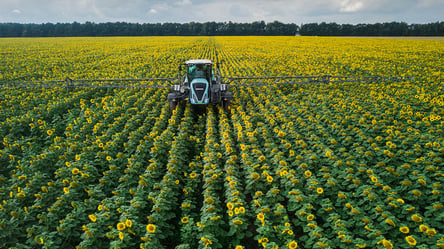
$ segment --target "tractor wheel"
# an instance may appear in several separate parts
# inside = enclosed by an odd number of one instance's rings
[[[230,100],[223,100],[222,103],[223,108],[225,112],[229,113],[230,111]]]
[[[171,112],[176,109],[176,108],[178,104],[178,102],[176,101],[170,101],[169,103],[169,107]]]

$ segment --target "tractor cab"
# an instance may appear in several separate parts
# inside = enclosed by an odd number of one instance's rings
[[[210,91],[212,83],[212,77],[213,73],[212,68],[213,62],[210,60],[201,59],[197,60],[189,60],[185,62],[186,71],[186,75],[184,81],[184,86],[190,89],[190,93],[189,95],[191,104],[208,104],[210,101]]]
[[[190,60],[185,63],[185,65],[187,68],[187,76],[185,80],[188,82],[192,82],[195,79],[202,78],[200,79],[205,79],[211,84],[214,79],[214,73],[212,67],[213,62],[209,60]]]
[[[215,83],[214,74],[212,67],[213,62],[210,60],[199,59],[201,60],[189,60],[185,62],[186,71],[186,75],[184,81],[184,86],[189,88],[190,92],[190,100],[191,104],[208,104],[210,101],[210,94],[213,83]]]
[[[232,93],[227,92],[228,88],[226,84],[221,84],[221,76],[217,63],[215,68],[212,60],[204,59],[194,59],[187,61],[183,64],[179,66],[179,84],[173,86],[173,93],[168,94],[168,101],[170,101],[170,108],[174,109],[180,101],[187,100],[193,105],[205,105],[211,103],[216,104],[222,102],[224,109],[228,110],[229,102],[232,98]]]

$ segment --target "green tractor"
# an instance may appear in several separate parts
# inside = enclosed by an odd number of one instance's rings
[[[232,99],[232,93],[227,91],[228,89],[228,85],[221,82],[221,74],[219,69],[219,65],[217,62],[215,68],[212,60],[204,59],[195,59],[186,61],[183,65],[179,66],[179,82],[173,86],[173,92],[168,94],[167,98],[170,104],[170,109],[174,110],[179,103],[189,101],[191,105],[202,106],[200,105],[217,104],[221,104],[225,111],[229,111],[230,102]],[[183,66],[185,67],[185,72],[183,72]]]

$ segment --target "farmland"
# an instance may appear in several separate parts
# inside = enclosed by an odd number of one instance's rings
[[[379,75],[385,77],[408,77],[402,82],[386,80],[376,82],[248,87],[232,88],[234,99],[228,114],[218,106],[208,106],[204,113],[194,113],[189,105],[182,105],[171,113],[166,98],[168,89],[0,88],[0,248],[320,248],[444,248],[444,132],[444,41],[308,37],[116,37],[112,38],[62,38],[0,39],[0,82],[12,81],[115,78],[175,77],[179,64],[191,58],[207,58],[220,62],[223,76],[302,75]]]

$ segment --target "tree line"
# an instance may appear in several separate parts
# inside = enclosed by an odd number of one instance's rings
[[[141,24],[137,23],[117,22],[98,23],[90,22],[80,23],[76,22],[70,23],[54,23],[31,24],[9,23],[0,23],[0,37],[65,37],[88,36],[227,36],[236,35],[291,36],[295,35],[320,36],[444,36],[444,22],[439,22],[424,24],[409,24],[402,22],[379,23],[373,24],[357,24],[317,23],[313,23],[298,25],[293,23],[287,24],[277,21],[266,23],[263,21],[248,23],[218,22],[209,22],[201,23],[197,22],[183,23],[147,23]]]
[[[356,24],[358,25],[329,23],[322,22],[321,24],[315,23],[301,25],[300,34],[311,36],[315,35],[322,36],[444,36],[444,22],[439,22],[424,24],[408,24],[404,22],[377,23],[373,24]]]

